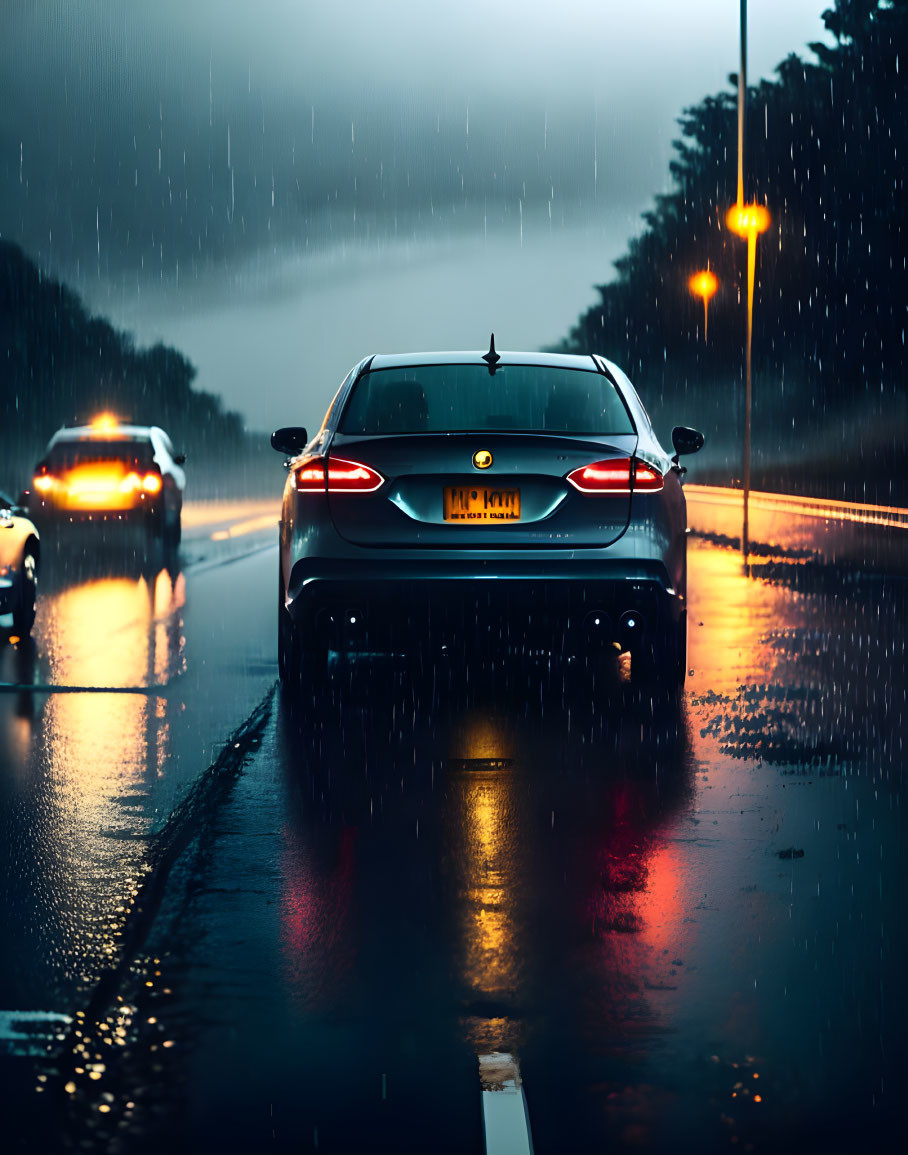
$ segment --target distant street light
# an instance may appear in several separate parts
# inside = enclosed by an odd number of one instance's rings
[[[688,283],[691,293],[702,298],[704,309],[704,344],[708,339],[708,302],[716,293],[718,286],[718,282],[714,273],[707,269],[697,272],[690,277]]]

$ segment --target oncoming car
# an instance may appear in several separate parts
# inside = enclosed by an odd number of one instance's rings
[[[184,456],[176,454],[168,435],[159,427],[122,424],[109,415],[103,415],[90,424],[62,428],[55,433],[35,471],[29,512],[44,525],[102,523],[138,526],[152,539],[160,538],[172,545],[180,542],[183,493],[185,485]]]
[[[703,435],[682,426],[673,430],[674,457],[662,448],[633,385],[617,366],[599,356],[495,352],[493,337],[489,351],[370,356],[348,374],[312,440],[300,426],[278,429],[271,445],[289,457],[280,524],[279,663],[282,678],[316,687],[325,674],[329,650],[352,652],[395,651],[422,642],[459,647],[471,636],[499,648],[527,642],[559,654],[586,656],[597,651],[630,651],[631,679],[681,685],[686,667],[686,511],[678,455],[701,449]]]
[[[0,493],[0,624],[6,619],[9,632],[22,638],[28,636],[34,624],[40,551],[39,535],[34,525],[5,494]]]

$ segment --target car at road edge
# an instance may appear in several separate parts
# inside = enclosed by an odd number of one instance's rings
[[[30,634],[35,618],[38,574],[40,559],[40,541],[38,531],[32,522],[10,498],[0,491],[0,616],[11,615],[11,633],[23,639]]]
[[[121,423],[110,414],[102,414],[90,424],[62,427],[51,437],[41,461],[35,467],[29,510],[37,522],[51,528],[66,525],[139,526],[151,540],[158,539],[175,546],[181,539],[181,514],[185,484],[184,455],[176,453],[168,435],[159,426],[143,426]]]

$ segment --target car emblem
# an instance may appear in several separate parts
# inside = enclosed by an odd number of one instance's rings
[[[490,451],[483,449],[475,452],[472,459],[474,466],[478,469],[487,469],[493,464],[493,457]]]

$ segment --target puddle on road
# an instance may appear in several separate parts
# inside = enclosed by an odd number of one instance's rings
[[[739,553],[696,546],[691,551],[691,639],[689,660],[694,672],[689,682],[695,725],[701,739],[716,739],[723,755],[781,766],[800,774],[840,774],[852,768],[870,776],[891,779],[906,711],[906,661],[905,605],[908,586],[904,582],[867,579],[866,597],[852,584],[835,585],[833,567],[821,567],[811,584],[800,565],[751,566],[751,577],[745,576]]]
[[[148,867],[148,842],[210,759],[209,731],[223,740],[246,703],[237,686],[252,693],[273,681],[273,666],[219,679],[219,690],[235,692],[232,699],[204,693],[204,655],[197,633],[187,626],[187,576],[177,567],[149,567],[128,556],[84,556],[69,575],[59,566],[43,589],[34,641],[0,648],[0,679],[23,689],[0,694],[0,840],[5,882],[0,893],[4,931],[3,958],[15,960],[0,980],[0,1008],[19,1007],[63,1011],[76,1004],[118,952],[123,926]],[[197,598],[204,606],[206,632],[230,614],[226,600]],[[195,639],[197,656],[191,684],[186,681],[188,647]],[[218,573],[194,579],[207,589],[219,579]],[[197,704],[194,717],[185,712],[190,693]]]
[[[147,869],[146,850],[152,823],[150,798],[170,755],[170,712],[176,707],[163,696],[148,691],[182,671],[184,660],[180,612],[185,598],[184,577],[161,570],[157,575],[104,577],[67,587],[43,599],[41,621],[30,670],[19,670],[25,684],[40,681],[79,689],[70,693],[29,694],[28,737],[2,757],[16,768],[7,782],[3,803],[5,852],[16,865],[4,894],[4,957],[17,956],[15,991],[3,992],[21,1004],[67,1009],[91,987],[101,970],[116,957],[122,928]],[[36,653],[41,653],[40,676],[36,677]],[[127,691],[106,694],[106,687]]]

